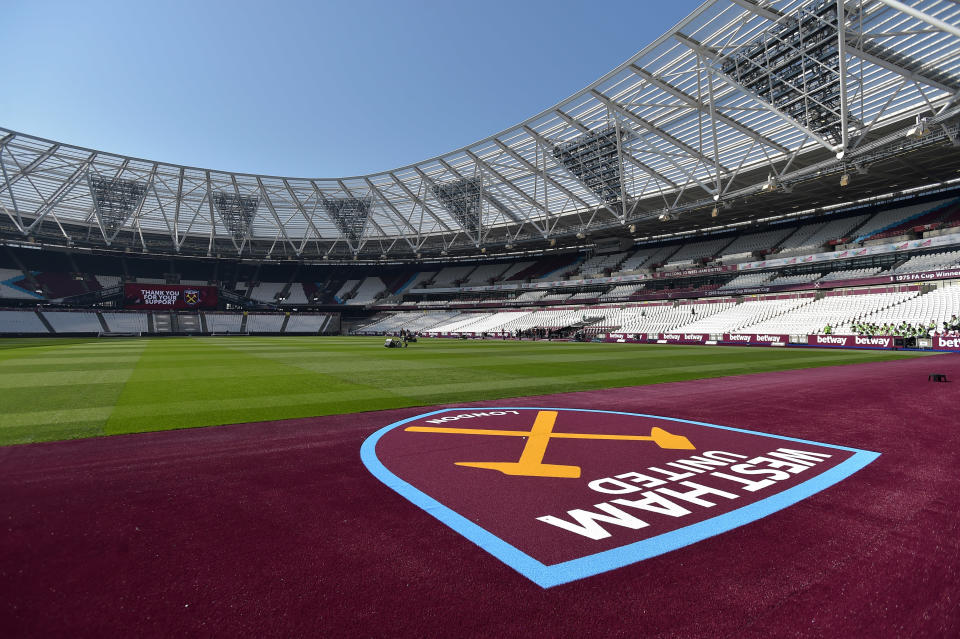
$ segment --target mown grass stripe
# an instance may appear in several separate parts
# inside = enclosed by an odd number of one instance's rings
[[[108,340],[34,339],[0,341],[0,385],[3,409],[0,415],[0,444],[332,414],[453,402],[472,402],[537,394],[616,387],[757,372],[915,357],[915,353],[867,351],[529,342],[425,340],[406,349],[384,350],[381,338],[296,338],[203,337]]]

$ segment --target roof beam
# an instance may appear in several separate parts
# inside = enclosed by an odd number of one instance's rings
[[[838,151],[838,147],[778,108],[764,100],[725,74],[721,74],[728,84],[735,87],[758,103],[763,105],[772,113],[776,115],[792,126],[802,131],[830,151]],[[714,50],[681,33],[674,33],[673,36],[677,41],[705,57],[716,62],[720,61],[724,57]]]
[[[647,174],[657,179],[668,183],[674,188],[678,188],[679,185],[639,160],[625,150],[621,150],[622,157]],[[571,116],[559,109],[555,109],[553,112],[558,115],[568,123],[583,133],[590,133],[589,129]],[[626,199],[624,195],[625,187],[621,182],[621,188],[622,200]],[[613,212],[609,206],[606,207]],[[681,171],[687,172],[681,168]],[[668,161],[671,158],[667,157]]]
[[[465,149],[465,153],[475,162],[478,168],[482,167],[492,174],[503,183],[507,185],[531,205],[539,209],[549,218],[550,212],[541,204],[524,191],[510,181],[488,164],[484,162],[476,155],[468,149]],[[538,231],[544,234],[545,230],[527,216],[527,221]],[[444,162],[445,165],[452,169],[452,168]]]
[[[709,107],[690,95],[654,76],[648,71],[631,63],[627,69],[650,83],[684,102],[689,106],[702,112],[709,114]],[[761,144],[767,146],[785,154],[790,154],[790,149],[741,124],[735,120],[721,113],[715,113],[716,120],[741,133]]]
[[[521,155],[499,140],[495,138],[493,141],[498,147],[523,165],[535,175],[541,174],[544,180],[548,182],[555,188],[559,190],[586,209],[593,208],[578,196],[561,184],[557,182],[547,174],[545,170],[541,172],[532,164]]]
[[[914,17],[940,30],[960,38],[960,28],[950,24],[903,3],[896,0],[879,0],[879,1],[896,10]]]
[[[589,89],[592,94],[609,108],[627,118],[635,124],[675,146],[686,153],[709,165],[714,163],[713,159],[708,158],[698,151],[655,125],[635,114],[624,106],[595,89]],[[725,166],[719,165],[724,172],[729,171]]]
[[[902,65],[879,56],[865,51],[860,47],[859,42],[865,35],[848,30],[846,38],[844,42],[847,53],[914,81],[922,83],[949,93],[955,93],[959,87],[951,87]],[[772,22],[778,21],[784,14],[772,8],[758,6],[751,0],[732,0],[730,1],[744,8],[755,15],[762,17]]]
[[[0,188],[0,192],[12,188],[21,178],[26,176],[38,166],[55,153],[62,146],[58,143],[52,146],[31,162],[25,167],[19,170],[13,177],[6,181]]]
[[[387,175],[389,175],[398,186],[413,200],[419,204],[422,210],[427,212],[442,228],[445,232],[452,232],[452,230],[433,210],[427,203],[425,198],[422,198],[414,193],[407,185],[392,172]]]

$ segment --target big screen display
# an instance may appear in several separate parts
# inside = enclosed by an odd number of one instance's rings
[[[154,310],[185,309],[216,309],[218,298],[216,286],[198,286],[182,285],[126,283],[124,287],[124,307],[130,309]]]

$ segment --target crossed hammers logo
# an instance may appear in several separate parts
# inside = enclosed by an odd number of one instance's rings
[[[652,441],[661,448],[691,450],[695,449],[692,443],[684,436],[672,434],[660,428],[653,427],[649,436],[576,433],[554,433],[553,429],[558,415],[558,411],[538,411],[534,424],[529,431],[412,426],[404,429],[409,432],[415,432],[491,436],[527,437],[524,448],[517,462],[456,462],[456,465],[476,468],[496,470],[508,475],[538,477],[567,478],[579,478],[581,473],[580,466],[548,464],[542,464],[550,438],[576,439],[642,441]]]

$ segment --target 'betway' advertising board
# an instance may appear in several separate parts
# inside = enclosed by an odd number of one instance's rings
[[[669,333],[661,334],[658,343],[672,343],[695,344],[705,344],[710,338],[709,334],[697,333],[689,333],[677,332],[675,333]]]
[[[937,336],[933,338],[933,349],[944,350],[960,351],[960,336]]]
[[[789,335],[775,334],[723,334],[723,341],[736,344],[751,345],[784,345],[789,343]]]
[[[193,309],[215,309],[218,301],[218,294],[216,286],[199,286],[156,284],[143,284],[129,283],[124,285],[124,307],[130,309],[150,310]]]
[[[889,349],[902,345],[902,338],[898,338],[890,336],[870,336],[848,335],[808,335],[808,345],[824,346],[872,348]]]
[[[646,334],[626,333],[610,333],[605,335],[603,339],[607,342],[626,343],[646,343],[648,340]]]

